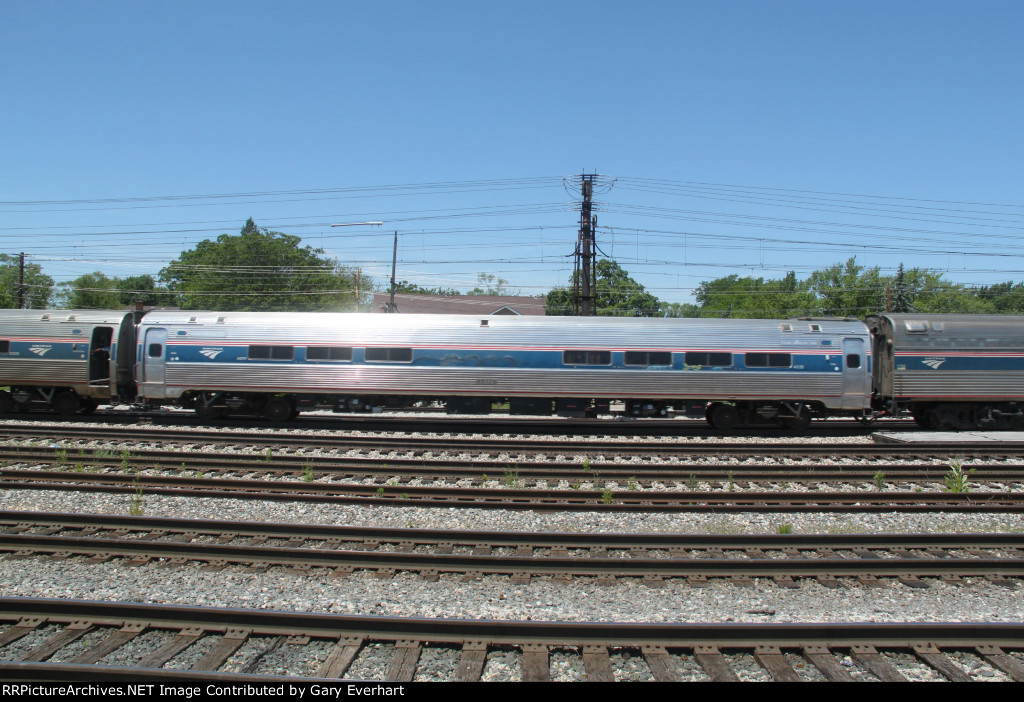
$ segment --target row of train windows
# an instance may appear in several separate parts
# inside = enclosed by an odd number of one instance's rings
[[[353,361],[353,347],[306,347],[306,359],[310,361]],[[411,362],[413,354],[411,348],[366,348],[365,353],[365,360],[372,362]],[[294,359],[294,346],[248,346],[248,359],[253,360],[278,360],[285,361]]]
[[[611,352],[607,350],[565,350],[563,354],[563,364],[568,365],[583,365],[602,366],[611,365]],[[624,359],[625,365],[643,367],[672,365],[672,352],[654,351],[626,351]],[[689,366],[733,367],[733,354],[724,352],[684,352],[684,363]],[[771,353],[758,352],[745,354],[744,362],[747,367],[791,367],[793,357],[788,353]],[[365,360],[369,362],[412,362],[412,348],[365,348]],[[351,361],[353,357],[353,347],[306,347],[306,359],[310,361]],[[248,346],[248,359],[253,360],[273,360],[286,361],[294,359],[294,346]]]
[[[684,364],[690,366],[733,367],[733,353],[722,352],[684,352]],[[611,365],[611,351],[568,350],[563,353],[563,364],[568,365]],[[744,366],[749,367],[792,367],[792,355],[788,353],[753,352],[744,354]],[[627,351],[624,355],[625,366],[663,366],[672,365],[672,352],[639,352]]]

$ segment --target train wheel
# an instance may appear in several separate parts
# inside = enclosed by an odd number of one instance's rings
[[[263,415],[269,420],[273,422],[284,422],[292,419],[294,407],[291,402],[286,398],[282,397],[271,397],[265,404],[263,410]]]
[[[0,414],[5,414],[14,411],[15,403],[12,394],[6,391],[0,391]]]
[[[69,416],[76,414],[81,408],[81,402],[78,396],[74,393],[70,391],[65,391],[57,394],[52,401],[52,407],[58,415]]]
[[[740,417],[737,409],[734,405],[716,404],[709,409],[707,417],[710,424],[717,429],[727,431],[736,428],[739,424]]]
[[[90,414],[94,412],[98,407],[100,403],[93,399],[87,399],[82,401],[81,406],[81,414]]]

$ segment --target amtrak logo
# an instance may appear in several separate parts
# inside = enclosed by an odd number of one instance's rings
[[[946,362],[947,358],[930,358],[924,360],[923,363],[933,369],[937,370],[940,366]]]
[[[30,347],[29,346],[29,350],[34,353],[41,357],[43,356],[53,348],[49,345],[34,345]]]
[[[203,348],[199,350],[200,354],[206,357],[211,360],[214,360],[219,355],[223,352],[224,348]]]

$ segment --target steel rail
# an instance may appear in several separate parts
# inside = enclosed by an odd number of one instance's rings
[[[215,609],[190,606],[23,598],[0,598],[0,621],[15,622],[27,618],[66,623],[87,619],[98,625],[122,627],[126,622],[139,622],[155,628],[179,629],[189,627],[222,631],[228,627],[242,627],[257,635],[300,635],[331,638],[354,636],[386,640],[411,639],[441,643],[488,642],[511,644],[542,643],[555,646],[605,645],[638,647],[644,645],[691,648],[699,645],[800,647],[810,645],[847,647],[868,643],[877,646],[907,647],[909,641],[926,641],[938,646],[962,647],[988,645],[1024,649],[1024,622],[857,623],[785,624],[704,623],[562,622],[386,617],[243,609]]]
[[[1024,663],[1010,654],[1024,648],[1024,625],[1017,623],[882,623],[768,624],[553,622],[372,617],[239,609],[205,609],[185,606],[15,598],[1,598],[0,621],[11,623],[0,637],[2,647],[43,627],[66,627],[30,649],[25,661],[0,664],[5,680],[95,679],[91,675],[106,675],[108,680],[184,679],[161,667],[180,651],[204,638],[214,646],[195,666],[194,679],[207,680],[245,641],[264,637],[263,652],[272,650],[285,640],[299,651],[315,639],[334,647],[317,674],[325,678],[342,678],[367,644],[391,646],[391,657],[384,679],[397,683],[414,680],[421,648],[430,644],[462,649],[455,673],[457,680],[480,680],[489,649],[520,648],[522,680],[550,680],[552,650],[579,649],[588,680],[614,681],[609,653],[623,648],[641,652],[653,680],[680,681],[682,675],[668,652],[687,652],[712,680],[739,680],[725,654],[749,654],[775,681],[803,680],[783,654],[800,654],[818,670],[822,679],[851,682],[855,678],[834,656],[848,654],[865,673],[888,682],[907,680],[882,652],[910,653],[949,680],[968,681],[973,678],[942,649],[971,652],[1015,680],[1024,682]],[[136,659],[138,667],[98,667],[93,674],[86,665],[123,646],[136,634],[161,629],[173,637],[160,651]],[[68,663],[40,663],[90,630],[101,635],[106,628],[109,636]]]
[[[211,479],[137,475],[99,474],[3,469],[0,473],[0,489],[48,489],[157,494],[202,497],[451,508],[456,507],[526,510],[597,511],[798,512],[870,512],[885,511],[924,512],[945,511],[968,512],[1024,512],[1024,493],[827,492],[823,491],[791,492],[698,491],[690,492],[551,490],[547,489],[503,489],[415,486],[383,486],[334,482],[328,483],[247,479]]]
[[[1024,549],[1024,533],[826,534],[728,534],[517,532],[466,530],[438,530],[407,528],[324,525],[303,523],[259,522],[116,515],[19,511],[0,511],[0,528],[15,533],[34,528],[155,532],[238,538],[264,537],[268,538],[348,541],[362,544],[375,543],[426,545],[548,548],[554,546],[570,548],[644,549],[781,549],[814,550],[823,548],[840,549]]]
[[[790,443],[757,444],[743,443],[704,443],[700,441],[660,442],[644,442],[641,438],[628,441],[598,441],[536,440],[489,438],[456,438],[435,437],[326,435],[290,432],[261,433],[200,430],[177,431],[146,428],[124,429],[101,426],[96,429],[75,427],[21,427],[0,426],[0,434],[19,437],[33,436],[54,439],[57,434],[62,442],[71,439],[145,442],[150,441],[218,445],[242,443],[265,446],[347,449],[368,448],[375,450],[448,451],[495,453],[522,451],[566,453],[589,455],[605,454],[697,456],[763,456],[769,454],[792,454],[804,456],[850,456],[854,457],[903,455],[947,458],[951,455],[1020,457],[1024,452],[1024,442],[931,442],[927,444],[824,444]]]
[[[133,449],[121,459],[104,449],[81,449],[71,455],[61,446],[41,447],[0,446],[0,461],[26,463],[45,463],[70,469],[72,465],[119,468],[128,460],[134,467],[176,471],[188,470],[271,473],[284,475],[308,472],[349,477],[378,476],[441,479],[479,479],[488,472],[514,471],[518,479],[559,480],[602,479],[649,481],[725,480],[778,481],[805,483],[875,480],[880,471],[886,482],[941,480],[949,471],[949,465],[878,463],[857,466],[824,464],[751,465],[694,463],[629,464],[594,461],[585,465],[563,460],[527,461],[512,459],[486,461],[461,458],[445,459],[422,457],[411,459],[294,455],[230,454],[162,449]],[[969,465],[972,482],[1024,480],[1024,464],[987,463]]]
[[[720,436],[724,433],[711,427],[703,420],[678,415],[670,418],[588,418],[532,417],[493,413],[489,416],[449,415],[433,413],[415,417],[402,417],[385,414],[316,415],[304,413],[295,421],[279,424],[253,418],[224,418],[214,422],[199,419],[191,412],[159,410],[128,412],[106,410],[94,415],[79,414],[67,417],[49,413],[9,414],[6,419],[28,426],[50,423],[73,424],[93,423],[97,425],[199,428],[210,430],[241,431],[251,430],[306,431],[354,431],[369,432],[490,434],[512,432],[519,434],[595,436]],[[887,419],[868,426],[852,420],[830,419],[814,422],[808,433],[821,437],[858,436],[877,430],[920,431],[919,427],[910,419]],[[744,427],[730,434],[738,436],[786,436],[794,433],[778,425],[767,424]]]
[[[743,558],[691,558],[527,556],[348,550],[273,546],[199,543],[90,536],[56,536],[33,534],[0,534],[0,552],[13,552],[19,556],[42,554],[107,558],[161,559],[182,564],[193,561],[230,565],[282,566],[355,570],[429,572],[434,580],[439,573],[598,577],[686,578],[691,577],[884,577],[958,577],[987,576],[1000,578],[1024,576],[1024,559],[988,557],[958,558],[917,557],[895,558],[777,558],[766,556]]]

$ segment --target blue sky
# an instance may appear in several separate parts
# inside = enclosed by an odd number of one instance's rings
[[[96,269],[120,276],[154,272],[201,239],[238,231],[249,216],[262,226],[292,234],[384,282],[390,268],[392,231],[400,231],[399,277],[430,286],[471,288],[480,272],[498,275],[525,294],[540,294],[569,279],[578,218],[575,193],[563,186],[562,177],[599,172],[609,187],[598,195],[599,246],[661,299],[686,302],[700,281],[730,274],[777,277],[792,269],[799,275],[848,258],[892,272],[899,263],[941,271],[950,280],[974,284],[1024,279],[1024,137],[1024,2],[723,1],[371,2],[77,2],[0,0],[0,253],[25,252],[59,282]],[[381,227],[330,228],[329,224],[381,220]]]

